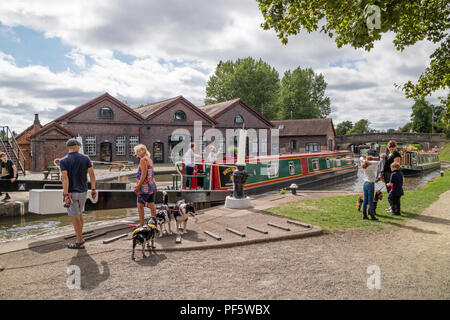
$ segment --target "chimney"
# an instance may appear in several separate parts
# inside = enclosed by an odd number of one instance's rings
[[[33,134],[40,130],[42,126],[39,120],[39,118],[38,114],[35,114],[35,119],[33,125]]]

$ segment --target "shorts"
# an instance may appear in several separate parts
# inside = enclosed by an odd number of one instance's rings
[[[138,195],[137,199],[137,203],[143,204],[145,205],[147,203],[153,203],[155,202],[155,198],[156,192],[155,192],[151,194],[142,194]]]
[[[85,193],[72,193],[72,202],[73,202],[69,208],[67,208],[68,214],[70,216],[77,216],[81,214],[84,210],[87,196],[87,192],[83,192]]]

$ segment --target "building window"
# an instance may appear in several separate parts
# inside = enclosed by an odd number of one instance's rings
[[[87,136],[85,137],[84,150],[85,154],[89,156],[95,156],[96,154],[96,136]]]
[[[179,110],[175,112],[174,119],[178,121],[185,121],[187,117],[186,118],[186,113],[184,111],[180,110]]]
[[[107,107],[101,107],[99,111],[99,118],[102,119],[112,119],[114,118],[114,114],[111,108]]]
[[[134,155],[134,147],[139,144],[139,140],[138,136],[130,136],[129,139],[129,153],[130,155]]]
[[[244,120],[242,116],[238,114],[238,115],[235,116],[234,121],[235,125],[239,125],[244,123]]]
[[[318,143],[310,143],[306,144],[305,148],[305,152],[320,152],[321,150],[320,144]]]
[[[124,136],[117,136],[116,139],[115,147],[116,149],[116,155],[126,155],[126,137]]]
[[[328,147],[329,151],[333,151],[333,139],[329,139],[328,142]]]
[[[295,140],[291,140],[290,143],[290,148],[292,151],[296,151],[297,149],[297,141]]]

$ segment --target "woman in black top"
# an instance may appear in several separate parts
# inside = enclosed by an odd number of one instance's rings
[[[387,147],[389,151],[390,152],[386,154],[384,168],[383,167],[382,178],[383,180],[386,185],[386,190],[388,191],[389,190],[387,185],[389,182],[392,171],[391,170],[391,165],[394,161],[399,163],[400,165],[401,157],[400,153],[397,150],[397,146],[396,141],[392,140],[388,142]],[[389,207],[388,210],[390,209],[393,210]],[[391,206],[392,208],[392,205],[390,202]]]
[[[400,158],[396,161],[400,164],[401,156],[398,150],[397,149],[397,145],[395,141],[391,140],[387,145],[387,147],[389,151],[386,155],[383,173],[384,182],[387,184],[389,182],[390,176],[392,172],[390,167],[393,162],[394,162],[396,158]]]

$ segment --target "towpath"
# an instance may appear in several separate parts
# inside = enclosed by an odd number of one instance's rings
[[[0,262],[6,269],[0,273],[0,299],[234,299],[450,299],[450,191],[447,191],[420,216],[389,232],[361,232],[351,231],[315,237],[205,250],[167,252],[161,251],[149,258],[134,262],[130,260],[130,250],[112,248],[108,250],[87,244],[87,250],[76,252],[61,248],[57,250],[26,250],[0,255]],[[82,271],[82,290],[67,289],[67,265],[78,265]],[[369,289],[367,283],[369,266],[379,266],[381,289]]]

